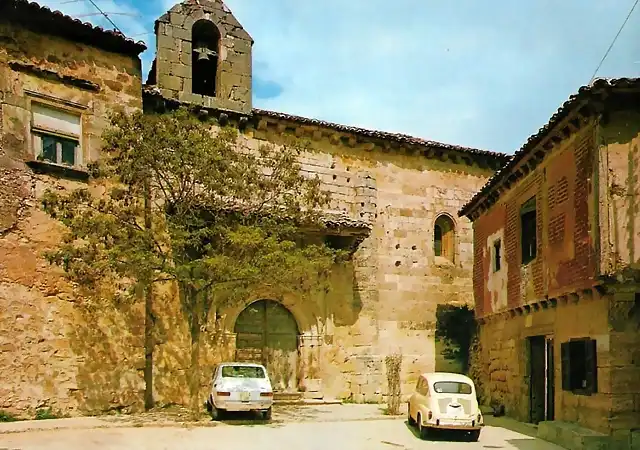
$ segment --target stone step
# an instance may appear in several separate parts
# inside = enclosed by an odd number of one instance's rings
[[[303,399],[303,392],[281,392],[275,391],[273,397],[275,403],[290,402],[295,401],[299,401]]]
[[[538,428],[537,437],[559,445],[569,450],[612,450],[614,443],[610,436],[582,427],[574,423],[559,421],[546,421],[538,423]]]
[[[303,392],[280,392],[276,391],[274,394],[274,403],[278,405],[314,405],[337,404],[342,404],[342,400],[332,399],[325,399],[321,394],[319,398],[311,398]]]

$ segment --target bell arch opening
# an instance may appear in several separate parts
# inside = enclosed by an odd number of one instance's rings
[[[204,19],[200,19],[193,24],[192,31],[192,41],[193,45],[192,56],[192,93],[212,97],[216,97],[216,89],[219,55],[220,37],[220,33],[215,24],[208,20]]]
[[[250,304],[238,315],[234,327],[234,332],[236,336],[236,346],[235,359],[239,362],[251,362],[263,364],[267,369],[274,389],[280,391],[296,391],[298,383],[297,377],[298,363],[299,328],[293,315],[287,308],[277,301],[263,299]]]

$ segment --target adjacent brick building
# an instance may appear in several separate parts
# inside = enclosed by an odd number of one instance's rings
[[[473,221],[474,237],[474,293],[477,316],[480,322],[479,353],[475,370],[485,402],[505,405],[507,414],[521,420],[534,422],[547,421],[570,422],[624,439],[632,428],[640,428],[640,286],[638,282],[640,239],[637,210],[640,132],[640,79],[599,80],[582,88],[564,104],[541,130],[530,138],[508,163],[459,212]]]
[[[241,130],[240,145],[252,148],[267,142],[277,145],[292,136],[311,141],[311,148],[301,159],[303,170],[319,175],[333,195],[333,203],[325,218],[334,239],[345,238],[355,250],[351,264],[335,273],[332,292],[317,298],[282,297],[263,288],[240,305],[211,312],[202,364],[205,368],[223,359],[255,357],[266,359],[278,388],[295,393],[305,390],[308,396],[350,398],[356,401],[383,400],[387,387],[384,357],[395,351],[403,352],[402,391],[408,394],[419,372],[437,369],[459,370],[458,362],[445,359],[442,343],[435,341],[436,311],[441,305],[463,305],[472,303],[473,236],[470,221],[456,217],[457,210],[509,159],[506,155],[425,140],[409,136],[356,128],[252,108],[251,99],[251,38],[221,1],[198,0],[178,4],[157,21],[157,54],[146,86],[142,85],[139,55],[145,46],[23,0],[0,1],[0,177],[4,188],[0,194],[0,408],[26,413],[44,405],[67,411],[133,410],[142,407],[143,318],[140,304],[110,307],[108,300],[87,302],[41,254],[59,241],[60,226],[41,211],[37,201],[46,187],[67,188],[87,182],[86,163],[99,156],[100,138],[109,111],[121,107],[157,112],[185,103],[215,127],[231,125]],[[155,397],[161,403],[186,403],[189,334],[174,290],[156,304]],[[275,330],[279,335],[280,349],[269,338]],[[208,389],[209,376],[205,374],[202,390]]]

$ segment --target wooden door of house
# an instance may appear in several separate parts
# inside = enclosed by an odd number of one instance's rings
[[[253,303],[243,310],[237,318],[234,331],[236,335],[236,362],[254,362],[262,364],[267,368],[274,390],[284,392],[297,391],[298,335],[298,328],[294,318],[287,308],[275,301],[269,300],[260,300]]]
[[[530,399],[529,410],[530,422],[536,424],[545,420],[546,392],[546,375],[545,352],[546,341],[544,336],[534,336],[529,338],[529,387]]]

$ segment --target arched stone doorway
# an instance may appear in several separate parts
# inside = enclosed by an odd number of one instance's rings
[[[247,306],[239,315],[234,326],[234,333],[236,333],[236,351],[235,360],[241,362],[253,362],[265,364],[275,391],[297,391],[298,340],[299,330],[295,319],[289,310],[281,304],[272,300],[259,300]]]

